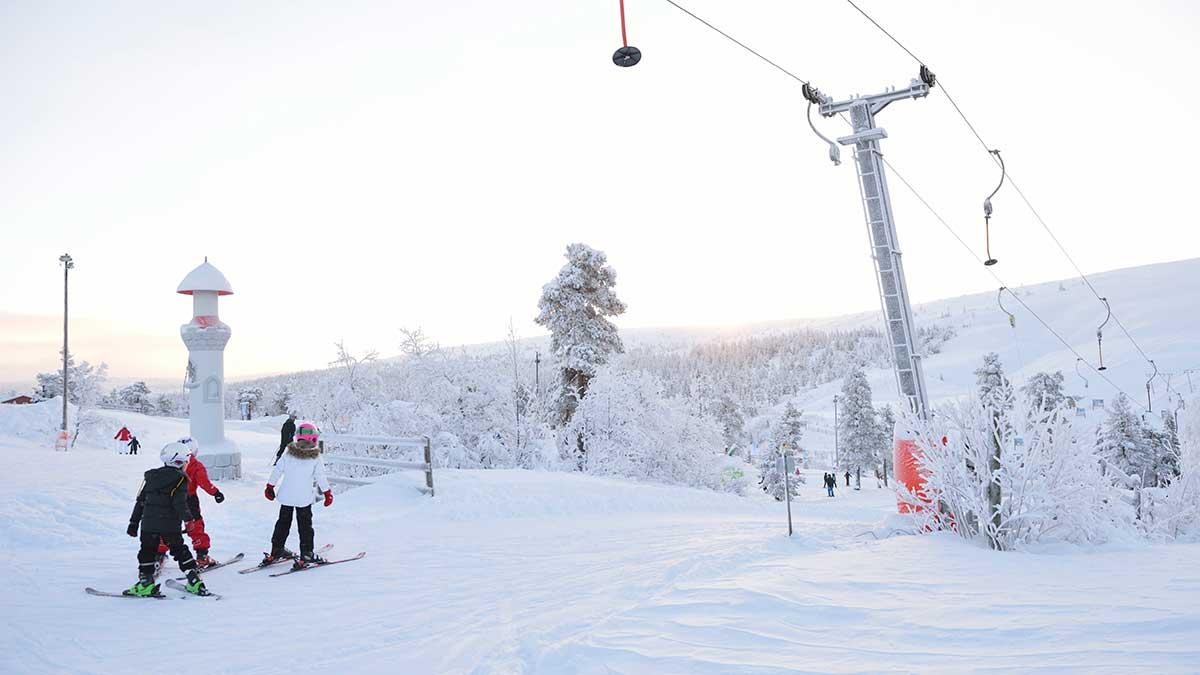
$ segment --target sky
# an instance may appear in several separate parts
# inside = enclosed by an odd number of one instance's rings
[[[0,5],[0,265],[0,382],[24,382],[55,365],[61,328],[63,251],[77,260],[71,277],[73,350],[82,359],[107,362],[114,377],[180,378],[187,359],[177,328],[191,317],[191,300],[174,292],[179,281],[206,256],[231,280],[235,295],[221,299],[221,318],[234,329],[225,368],[231,378],[324,366],[340,339],[353,351],[397,352],[401,327],[419,327],[444,345],[498,341],[511,321],[523,337],[543,332],[533,323],[539,291],[560,269],[566,244],[580,241],[607,252],[629,311],[617,321],[621,328],[726,324],[850,313],[879,307],[853,166],[834,167],[806,122],[800,85],[661,0],[627,0],[629,42],[644,52],[636,68],[616,68],[610,57],[621,41],[616,1],[443,2],[6,2]],[[1189,225],[1200,90],[1191,85],[1199,58],[1200,8],[1190,2],[860,1],[863,6],[935,71],[1085,273],[1200,256],[1200,230]],[[907,85],[918,65],[842,0],[678,0],[685,6],[837,98]],[[999,180],[998,171],[939,90],[928,98],[895,103],[879,116],[885,156],[982,256],[982,202]],[[918,302],[995,288],[996,283],[893,176],[894,211],[913,299]],[[994,268],[1013,285],[1072,276],[1075,272],[1016,194],[1004,187],[993,200]],[[840,121],[817,119],[826,136],[846,133]]]

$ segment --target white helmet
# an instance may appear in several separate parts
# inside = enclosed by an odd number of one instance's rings
[[[195,440],[190,437],[182,437],[177,440],[177,442],[186,446],[193,457],[198,453],[198,445]]]
[[[164,465],[178,468],[182,468],[187,463],[192,451],[188,445],[179,441],[165,444],[160,453],[160,458]]]

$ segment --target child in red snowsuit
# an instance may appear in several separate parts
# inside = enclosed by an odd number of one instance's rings
[[[211,543],[210,537],[205,531],[197,490],[201,488],[213,497],[217,504],[224,502],[224,496],[216,486],[209,480],[206,467],[192,454],[183,470],[186,475],[188,488],[187,503],[194,519],[187,524],[187,531],[196,554],[197,567],[204,568],[212,565],[216,562],[208,556]],[[161,556],[167,553],[165,543],[160,543],[159,551]]]

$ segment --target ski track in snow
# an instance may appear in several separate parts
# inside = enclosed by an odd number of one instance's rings
[[[364,560],[278,579],[239,574],[267,545],[277,506],[261,496],[277,437],[269,424],[231,423],[231,435],[243,445],[246,481],[219,483],[228,498],[221,506],[202,494],[202,508],[220,560],[245,551],[247,560],[206,578],[221,602],[123,602],[84,595],[84,585],[115,592],[134,582],[136,542],[124,533],[141,472],[156,465],[156,452],[132,458],[96,446],[59,454],[26,435],[0,435],[6,466],[0,482],[0,673],[138,673],[154,662],[187,673],[710,673],[1043,671],[1048,672],[1194,672],[1200,651],[1200,544],[1113,545],[1091,550],[996,554],[943,535],[875,540],[868,535],[895,509],[887,491],[868,487],[827,499],[811,477],[794,509],[797,534],[788,540],[783,506],[756,494],[749,498],[569,474],[515,471],[440,471],[436,499],[418,493],[419,474],[399,474],[373,486],[338,493],[332,509],[314,508],[318,544],[333,542],[339,558],[366,549]],[[185,433],[186,421],[127,415],[157,442]]]

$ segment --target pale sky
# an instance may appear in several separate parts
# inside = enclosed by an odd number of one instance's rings
[[[229,377],[324,366],[337,339],[395,354],[401,326],[420,327],[445,345],[500,340],[510,316],[521,334],[532,337],[539,288],[559,270],[567,243],[582,241],[607,252],[628,308],[622,327],[716,324],[839,314],[879,308],[852,164],[834,168],[806,124],[800,86],[660,0],[627,0],[629,37],[645,56],[636,68],[618,69],[609,60],[620,39],[616,0],[493,2],[38,2],[0,3],[0,271],[0,382],[25,381],[55,365],[62,297],[58,256],[68,250],[78,262],[72,278],[75,351],[84,359],[109,362],[114,377],[180,376],[187,358],[177,328],[191,317],[190,299],[174,293],[178,281],[206,256],[227,275],[236,294],[221,300],[221,316],[234,330],[225,363]],[[1194,2],[862,1],[862,5],[926,61],[948,87],[1086,272],[1200,256],[1194,208],[1199,10]],[[918,66],[842,0],[679,0],[688,7],[836,97],[906,85]],[[1000,176],[939,91],[925,100],[897,102],[880,116],[886,154],[977,250],[982,250],[982,202]],[[893,198],[912,294],[919,301],[985,290],[996,285],[892,177]],[[1014,192],[1003,189],[994,200],[996,270],[1014,284],[1072,276],[1072,270]],[[828,136],[846,133],[840,122],[820,121]]]

